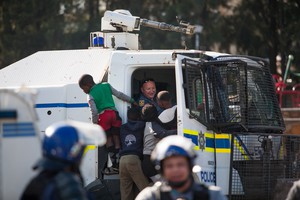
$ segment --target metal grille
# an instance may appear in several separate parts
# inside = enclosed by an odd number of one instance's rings
[[[190,110],[190,114],[196,118],[202,123],[207,125],[208,120],[206,116],[207,114],[206,110],[204,106],[205,102],[206,91],[204,87],[205,81],[205,76],[202,71],[200,67],[199,62],[191,60],[184,60],[186,61],[185,82],[185,87],[187,95],[186,96],[187,106]],[[201,109],[199,109],[199,103],[203,103]]]
[[[235,131],[246,132],[281,132],[284,128],[284,124],[276,96],[272,77],[267,67],[253,61],[248,63],[243,60],[236,60],[212,61],[201,63],[191,60],[185,60],[186,70],[186,89],[188,93],[188,98],[190,113],[201,121],[213,127],[216,131],[229,132]],[[199,99],[197,99],[200,88],[203,95],[204,108],[200,111],[199,107]]]
[[[269,200],[285,199],[288,192],[292,184],[292,182],[300,178],[300,137],[293,135],[258,134],[254,135],[233,134],[232,141],[232,151],[231,192],[230,199],[257,200],[263,199],[264,200]]]

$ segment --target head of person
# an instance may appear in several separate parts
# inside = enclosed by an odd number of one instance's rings
[[[160,108],[167,109],[172,107],[172,100],[171,96],[169,92],[164,90],[165,91],[161,91],[158,93],[156,99],[157,97],[157,103]]]
[[[127,113],[127,117],[129,121],[137,121],[141,119],[141,113],[139,108],[137,107],[130,107],[132,108],[128,109]]]
[[[147,78],[143,80],[141,86],[141,91],[144,96],[149,99],[153,100],[156,94],[156,87],[154,79],[150,78]]]
[[[180,188],[191,184],[193,180],[192,175],[192,169],[194,165],[194,161],[196,157],[196,153],[194,150],[194,144],[188,139],[182,136],[176,135],[172,135],[174,136],[169,136],[162,139],[156,146],[151,155],[151,158],[154,163],[156,168],[160,171],[161,175],[168,183],[172,188]]]
[[[145,104],[143,107],[141,112],[142,120],[147,121],[155,121],[158,117],[158,112],[156,108],[153,104]]]
[[[34,169],[41,168],[43,169],[60,170],[70,167],[78,169],[85,149],[87,145],[96,145],[100,146],[106,144],[106,137],[105,133],[100,126],[88,123],[79,122],[75,121],[60,121],[62,122],[57,122],[49,126],[46,130],[42,140],[42,152],[43,156],[34,167]]]
[[[95,84],[95,83],[92,76],[88,74],[83,74],[85,75],[82,75],[78,82],[80,88],[87,94],[89,93],[91,89]]]

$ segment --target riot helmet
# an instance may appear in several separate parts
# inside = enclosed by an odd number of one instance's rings
[[[189,161],[190,167],[192,168],[194,164],[194,161],[197,155],[195,151],[194,150],[194,146],[195,146],[192,142],[192,141],[182,136],[177,135],[173,135],[162,139],[156,146],[151,155],[151,159],[154,163],[157,169],[161,169],[162,161],[167,158],[173,156],[182,156],[186,157]]]
[[[196,157],[196,152],[194,151],[194,147],[195,145],[188,139],[182,136],[177,135],[173,135],[164,138],[157,144],[151,155],[151,159],[154,161],[155,167],[158,171],[159,169],[161,173],[161,175],[164,175],[164,169],[163,164],[167,158],[179,156],[185,157],[187,161],[189,166],[189,174],[185,179],[179,180],[173,181],[175,180],[167,180],[168,184],[172,187],[175,188],[179,188],[183,186],[190,181],[194,181],[193,176],[192,169],[194,165],[194,161]]]
[[[73,121],[61,121],[63,122],[58,122],[51,125],[47,128],[44,135],[42,139],[42,148],[43,158],[38,163],[36,167],[44,167],[52,161],[56,161],[64,164],[65,165],[79,164],[81,160],[84,150],[87,145],[95,145],[100,146],[106,144],[106,137],[104,132],[100,126],[88,123]]]

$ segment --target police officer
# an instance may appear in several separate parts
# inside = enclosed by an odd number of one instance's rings
[[[160,182],[156,182],[153,186],[145,188],[144,190],[140,192],[136,199],[137,200],[175,200],[179,199],[192,200],[204,199],[211,200],[225,200],[226,198],[221,192],[219,187],[213,186],[206,186],[205,184],[196,182],[193,177],[192,169],[194,165],[194,159],[196,158],[196,154],[193,149],[194,145],[190,140],[184,137],[176,135],[172,135],[174,136],[169,136],[163,139],[159,142],[151,155],[151,158],[159,169],[164,181]]]
[[[42,148],[43,156],[32,169],[39,170],[39,174],[31,180],[24,191],[21,198],[22,200],[55,199],[81,199],[79,200],[89,199],[89,196],[83,187],[83,179],[79,169],[84,150],[87,145],[104,145],[106,141],[105,132],[97,125],[89,124],[81,122],[69,121],[64,121],[62,122],[58,122],[48,127],[45,132],[42,142]]]
[[[141,90],[141,94],[137,101],[140,108],[142,110],[143,106],[147,104],[151,104],[155,106],[159,114],[160,113],[164,110],[161,108],[160,108],[157,102],[156,95],[156,85],[154,79],[150,78],[145,78],[147,79],[142,80],[140,90]]]

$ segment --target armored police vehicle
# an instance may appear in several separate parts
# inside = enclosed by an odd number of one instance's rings
[[[50,51],[41,51],[27,57],[5,68],[0,71],[0,87],[8,89],[24,85],[37,91],[35,106],[39,121],[38,126],[42,133],[51,123],[65,119],[77,120],[88,122],[90,117],[86,96],[78,86],[78,80],[84,74],[91,74],[97,82],[107,81],[116,89],[132,97],[139,97],[141,80],[147,77],[153,78],[156,83],[157,91],[167,90],[172,94],[174,102],[177,106],[177,123],[178,133],[192,140],[198,153],[197,164],[201,166],[201,170],[197,174],[200,180],[208,184],[220,186],[229,197],[255,199],[273,199],[275,186],[293,178],[298,178],[298,164],[299,143],[293,138],[282,136],[285,128],[276,96],[273,80],[269,70],[268,62],[261,58],[246,56],[224,54],[215,52],[196,50],[139,50],[138,33],[142,25],[167,31],[174,31],[186,34],[193,34],[195,30],[194,26],[186,24],[175,26],[164,23],[152,21],[135,16],[124,10],[106,11],[102,18],[101,31],[90,33],[90,47],[86,49]],[[85,184],[88,190],[97,196],[110,199],[120,199],[118,175],[103,175],[98,166],[102,164],[101,157],[106,156],[95,148],[89,150],[94,153],[92,158],[84,163],[82,169],[85,176]],[[115,98],[116,107],[124,123],[126,119],[126,114],[129,104]],[[289,147],[292,142],[294,148]]]

